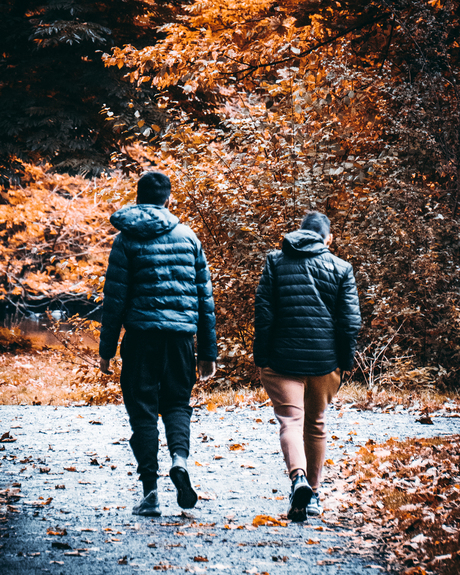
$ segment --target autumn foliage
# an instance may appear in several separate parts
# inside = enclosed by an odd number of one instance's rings
[[[363,514],[363,522],[373,524],[372,530],[375,534],[375,525],[380,525],[385,532],[381,534],[382,543],[380,547],[389,564],[402,567],[398,570],[406,575],[422,575],[428,571],[450,575],[458,573],[460,563],[458,522],[460,518],[459,509],[460,487],[458,483],[459,455],[459,435],[442,438],[398,440],[392,439],[380,445],[370,439],[356,454],[345,461],[341,469],[341,475],[348,484],[346,492],[353,493],[352,507],[358,512]],[[361,531],[366,532],[366,526]]]
[[[460,348],[458,183],[460,179],[459,48],[459,1],[398,0],[394,2],[286,0],[280,2],[204,1],[181,6],[181,13],[157,30],[153,45],[123,44],[104,54],[104,63],[144,93],[147,88],[163,121],[149,122],[141,101],[131,100],[129,111],[143,144],[130,147],[129,156],[138,169],[162,168],[172,178],[175,201],[171,209],[186,223],[192,226],[204,244],[213,277],[219,333],[220,371],[215,383],[222,386],[258,381],[251,360],[254,294],[267,252],[278,247],[284,234],[296,228],[307,209],[325,211],[333,222],[334,252],[354,264],[364,319],[354,377],[371,387],[417,385],[457,386]],[[20,231],[18,240],[37,249],[37,255],[21,255],[19,242],[8,251],[7,239],[15,237],[11,227],[3,232],[5,249],[4,298],[81,292],[97,300],[113,230],[104,223],[111,210],[103,201],[111,198],[118,204],[133,198],[134,180],[116,174],[89,185],[79,181],[80,196],[71,202],[85,215],[78,225],[62,214],[70,200],[63,197],[56,205],[60,217],[54,217],[54,236],[45,237],[45,228],[32,228],[33,213],[22,212],[23,222],[31,221],[30,234]],[[5,200],[8,215],[28,203],[26,195],[36,184],[27,189],[13,189]],[[123,126],[124,114],[106,109],[106,123]],[[34,209],[49,200],[36,194]],[[51,263],[55,247],[60,250]],[[96,202],[91,218],[88,210]]]
[[[187,221],[199,231],[212,265],[219,323],[225,336],[237,341],[249,356],[252,333],[253,297],[266,252],[279,246],[282,235],[298,226],[306,209],[319,209],[332,218],[336,253],[353,264],[357,277],[365,321],[362,332],[359,371],[368,382],[380,383],[373,359],[388,372],[397,358],[405,357],[407,373],[421,367],[431,370],[431,383],[458,385],[459,336],[458,189],[460,159],[459,134],[458,60],[459,2],[290,2],[220,2],[193,3],[182,20],[162,27],[166,39],[138,51],[131,46],[116,48],[105,59],[108,66],[126,67],[127,77],[139,85],[152,82],[158,105],[169,114],[169,125],[160,133],[152,128],[150,158],[172,175],[176,197]]]

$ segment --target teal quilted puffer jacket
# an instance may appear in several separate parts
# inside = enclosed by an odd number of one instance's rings
[[[258,367],[269,367],[280,374],[303,375],[325,375],[337,369],[348,370],[352,368],[357,338],[361,323],[358,294],[351,264],[330,253],[321,236],[314,231],[299,230],[289,234],[284,238],[282,251],[270,252],[257,290],[255,308],[255,326],[254,359]]]
[[[104,300],[99,352],[102,358],[109,359],[115,355],[122,325],[128,330],[163,330],[197,334],[198,360],[214,361],[217,356],[214,307],[209,269],[200,243],[194,232],[187,226],[180,224],[178,218],[169,212],[167,208],[146,204],[123,208],[113,214],[109,221],[121,232],[115,238],[109,260],[104,289]]]

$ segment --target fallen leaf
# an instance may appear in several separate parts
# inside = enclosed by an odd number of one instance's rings
[[[207,492],[199,492],[198,495],[198,499],[200,500],[204,500],[208,501],[212,500],[216,500],[217,498],[216,494]]]
[[[232,444],[229,446],[229,450],[232,451],[243,450],[245,449],[243,445],[239,444]]]
[[[92,420],[88,422],[91,424],[94,425],[102,425],[102,422],[93,420]]]
[[[75,467],[71,466],[72,467],[64,467],[65,470],[71,472],[77,472],[77,469]]]
[[[268,515],[258,515],[253,519],[252,524],[257,527],[260,526],[280,526],[284,527],[288,526],[286,521],[281,521]]]
[[[432,419],[427,415],[428,416],[423,416],[420,418],[416,420],[418,422],[422,424],[429,425],[434,425],[434,423]]]
[[[53,530],[52,528],[48,528],[47,530],[47,534],[49,535],[58,536],[63,536],[67,535],[67,532],[65,528],[61,528],[57,527]]]
[[[193,559],[194,562],[208,562],[208,559],[206,557],[202,556],[195,556]]]
[[[6,443],[9,442],[14,442],[18,439],[11,436],[9,431],[5,433],[0,437],[0,442]]]
[[[217,408],[215,404],[211,402],[210,401],[207,405],[207,410],[211,412],[216,412],[217,410]]]

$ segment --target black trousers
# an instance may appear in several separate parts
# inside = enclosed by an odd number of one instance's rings
[[[158,475],[158,414],[162,416],[165,428],[168,447],[171,454],[176,453],[186,457],[189,455],[190,438],[190,421],[192,410],[189,404],[192,389],[196,379],[196,366],[193,335],[185,333],[165,331],[132,331],[125,332],[120,351],[122,359],[121,384],[124,400],[133,433],[130,442],[134,454],[138,463],[138,471],[143,482],[155,482]]]

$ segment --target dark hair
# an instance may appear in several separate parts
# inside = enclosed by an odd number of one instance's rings
[[[160,172],[147,172],[139,180],[137,186],[137,204],[151,204],[163,206],[166,201],[169,197],[171,192],[171,185],[170,180],[167,176]]]
[[[320,235],[325,239],[329,236],[330,232],[330,220],[326,215],[316,211],[312,211],[307,213],[301,224],[301,229],[306,230],[314,231]]]

